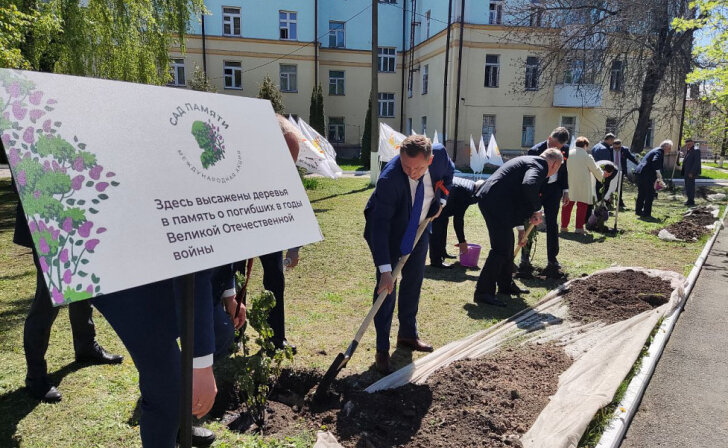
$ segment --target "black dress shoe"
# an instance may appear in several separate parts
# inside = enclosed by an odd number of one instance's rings
[[[293,355],[297,355],[297,347],[289,342],[286,338],[281,341],[274,341],[274,344],[277,350],[283,350],[287,347],[290,348]]]
[[[202,427],[196,426],[192,426],[191,445],[194,447],[207,447],[211,445],[216,439],[215,434],[210,430]],[[178,434],[177,440],[179,443],[179,432]]]
[[[449,259],[454,259],[458,258],[457,256],[446,253],[443,256],[444,258]]]
[[[60,402],[62,398],[61,393],[53,386],[49,382],[47,378],[32,380],[26,378],[26,386],[27,390],[32,397],[46,403],[53,403]]]
[[[75,358],[77,363],[94,364],[120,364],[123,360],[123,355],[112,354],[107,351],[97,343],[95,343],[94,348],[89,352],[77,353]]]
[[[431,263],[431,267],[439,269],[449,269],[453,268],[453,265],[448,263],[442,262],[438,263]]]
[[[503,288],[498,290],[500,294],[509,295],[514,295],[529,294],[531,290],[519,288],[515,283],[511,283],[508,288]]]
[[[480,293],[476,292],[474,296],[474,301],[477,303],[482,303],[502,307],[506,306],[505,302],[502,301],[493,295],[486,293]]]

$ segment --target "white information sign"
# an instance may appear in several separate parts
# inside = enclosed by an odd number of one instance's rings
[[[104,80],[0,69],[0,134],[20,196],[39,261],[55,305],[77,301],[321,240],[321,233],[269,101]]]

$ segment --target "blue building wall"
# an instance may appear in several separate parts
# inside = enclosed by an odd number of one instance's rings
[[[279,10],[297,12],[297,41],[310,42],[314,40],[314,0],[206,0],[205,4],[209,12],[205,19],[205,31],[208,36],[222,36],[222,7],[237,7],[241,9],[241,37],[250,38],[279,40]],[[345,22],[345,48],[357,50],[369,50],[371,46],[371,0],[318,0],[318,34],[322,47],[328,47],[329,43],[328,33],[330,21]],[[379,3],[379,47],[396,47],[398,51],[402,50],[402,16],[406,13],[405,46],[409,49],[411,10],[411,0],[397,0],[395,4]],[[448,0],[417,0],[416,16],[420,24],[416,29],[415,46],[426,39],[426,12],[430,10],[430,38],[446,28],[448,13]],[[478,0],[466,0],[465,23],[488,24],[489,5],[488,1]],[[201,34],[201,26],[199,16],[190,20],[190,34]],[[457,23],[460,13],[461,0],[450,0],[453,4],[452,22]]]

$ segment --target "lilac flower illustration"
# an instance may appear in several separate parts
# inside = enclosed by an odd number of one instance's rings
[[[38,119],[44,115],[45,113],[44,111],[37,109],[33,109],[35,110],[31,110],[29,116],[31,120],[31,122],[35,123]]]
[[[33,195],[34,199],[38,199],[40,197],[41,193],[41,191],[39,190],[37,190],[33,192]]]
[[[15,167],[15,166],[21,159],[18,150],[12,147],[9,151],[8,156],[9,162],[11,167]]]
[[[55,287],[54,286],[52,293],[52,297],[54,301],[54,302],[59,304],[64,303],[65,299],[64,295],[61,293],[62,292]]]
[[[67,263],[69,260],[68,253],[69,255],[68,249],[65,249],[65,248],[60,252],[59,257],[60,262],[65,263]]]
[[[73,223],[71,218],[69,217],[67,217],[64,221],[62,225],[62,228],[66,233],[70,233],[73,229]]]
[[[49,271],[49,267],[44,256],[39,258],[39,263],[41,267],[41,269],[43,273],[47,273]]]
[[[99,180],[101,172],[103,168],[101,165],[96,165],[90,169],[89,172],[89,177],[95,180]]]
[[[74,160],[73,165],[73,169],[79,172],[80,172],[84,170],[84,163],[83,158],[79,156]]]
[[[93,251],[100,241],[97,239],[91,239],[86,242],[84,247],[89,251]]]
[[[50,252],[50,248],[44,236],[39,239],[39,248],[42,255],[48,254]]]
[[[42,127],[44,132],[49,133],[51,132],[51,120],[49,119],[44,122]]]
[[[35,91],[29,96],[29,100],[31,104],[36,105],[40,105],[43,96],[43,92],[41,91]]]
[[[93,221],[86,221],[79,227],[78,232],[79,235],[84,238],[87,238],[90,234],[91,229],[93,225]]]
[[[106,231],[107,229],[104,227],[99,227],[96,232],[98,234],[100,234]]]
[[[8,91],[9,93],[11,98],[19,97],[21,92],[20,85],[16,82],[17,83],[13,83],[8,87]]]
[[[18,184],[24,187],[27,183],[27,181],[25,171],[22,171],[22,170],[18,172],[17,179]]]
[[[96,185],[95,187],[97,191],[102,192],[109,186],[109,184],[105,182],[101,182],[97,184]]]
[[[9,134],[8,133],[4,133],[0,139],[2,142],[4,146],[8,146],[11,138]]]
[[[63,276],[63,282],[67,284],[70,284],[72,280],[72,273],[70,269],[66,269]]]
[[[34,129],[33,127],[27,127],[24,132],[23,137],[23,141],[28,144],[33,144],[35,140]]]
[[[82,185],[82,183],[85,179],[83,175],[78,175],[73,178],[71,182],[71,187],[72,189],[77,191],[81,189]]]
[[[13,103],[12,110],[13,114],[17,120],[23,120],[27,112],[27,108],[23,107],[21,102],[19,101],[15,101],[17,102]]]

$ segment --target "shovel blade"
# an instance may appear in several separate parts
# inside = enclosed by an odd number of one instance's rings
[[[331,385],[338,374],[346,365],[350,358],[341,353],[339,353],[323,377],[315,393],[314,398],[319,399],[325,396]]]

